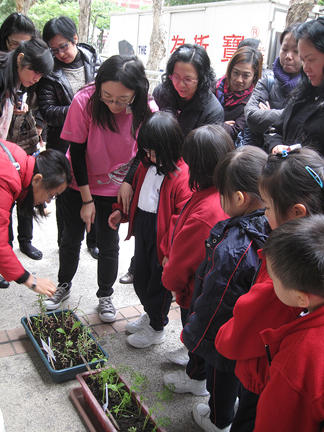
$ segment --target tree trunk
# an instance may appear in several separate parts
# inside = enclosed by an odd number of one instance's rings
[[[87,43],[88,41],[88,36],[90,24],[91,6],[91,0],[79,0],[79,25],[78,38],[79,42],[83,42]]]
[[[16,0],[16,9],[18,13],[21,13],[25,15],[28,15],[29,9],[35,4],[37,0]]]
[[[306,21],[308,17],[308,13],[312,10],[313,6],[318,2],[315,0],[290,0],[289,7],[287,12],[286,23],[286,27],[287,27],[293,24],[298,23],[304,22]]]

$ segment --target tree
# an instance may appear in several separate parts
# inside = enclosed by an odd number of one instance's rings
[[[80,42],[88,42],[88,37],[90,24],[91,6],[91,0],[79,0],[79,26],[78,37]]]
[[[290,0],[286,18],[286,27],[299,22],[304,22],[307,20],[309,12],[311,11],[313,7],[317,2],[316,0]]]
[[[146,67],[149,70],[157,71],[160,67],[160,63],[162,59],[166,54],[166,50],[165,43],[166,33],[163,27],[162,18],[162,0],[153,0],[153,27],[150,40],[150,51],[148,61]]]
[[[30,17],[38,31],[41,33],[46,22],[53,18],[63,15],[67,16],[73,20],[78,28],[79,10],[78,0],[61,1],[60,3],[56,0],[45,0],[36,2],[29,12],[28,16]]]
[[[28,15],[29,9],[35,4],[37,0],[16,0],[16,9],[18,13],[21,13],[25,15]]]

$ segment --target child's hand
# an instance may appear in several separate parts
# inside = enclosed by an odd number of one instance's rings
[[[162,267],[164,267],[167,263],[169,260],[165,255],[162,261]]]
[[[134,193],[132,186],[126,182],[123,182],[118,192],[117,201],[120,205],[121,202],[123,205],[123,213],[128,215],[129,211],[130,203],[133,196],[133,191]]]
[[[117,229],[117,226],[120,221],[121,221],[122,217],[122,215],[120,211],[119,210],[115,210],[109,217],[108,219],[108,223],[110,227],[111,228],[115,230]]]
[[[265,104],[261,102],[259,104],[259,108],[262,110],[269,110],[271,109],[270,105],[268,101],[267,100]]]

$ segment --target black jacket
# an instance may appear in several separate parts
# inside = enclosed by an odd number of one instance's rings
[[[274,147],[281,144],[285,145],[300,144],[304,146],[307,145],[313,148],[324,156],[324,93],[317,88],[312,88],[308,96],[307,100],[291,101],[269,131],[264,134],[265,140],[264,149],[270,153]]]
[[[215,339],[219,328],[233,316],[233,309],[238,298],[249,291],[255,272],[258,268],[259,260],[257,250],[262,247],[270,232],[270,228],[263,210],[257,210],[250,214],[242,217],[234,217],[217,223],[211,231],[206,243],[206,257],[197,270],[195,276],[195,286],[186,324],[182,333],[182,341],[190,351],[202,357],[210,364],[222,370],[233,370],[232,361],[226,359],[216,352]]]
[[[183,110],[179,110],[178,101],[179,97],[177,93],[173,88],[171,92],[164,92],[161,84],[153,90],[153,96],[158,106],[161,111],[171,111],[177,118],[180,126],[185,136],[192,130],[207,124],[214,124],[223,125],[224,119],[224,112],[221,105],[213,93],[209,90],[208,94],[206,98],[202,98],[196,93]]]
[[[69,142],[61,139],[60,135],[68,110],[73,98],[73,91],[67,78],[61,67],[55,58],[53,71],[50,75],[42,77],[37,86],[37,93],[39,109],[42,116],[47,124],[47,148],[53,148],[61,151],[65,153],[69,145]],[[85,77],[86,83],[92,82],[101,64],[101,60],[95,49],[88,44],[80,43],[78,46],[84,64],[85,72]]]

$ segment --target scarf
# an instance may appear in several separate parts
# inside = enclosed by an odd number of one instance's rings
[[[278,56],[274,62],[273,67],[274,77],[278,80],[282,87],[283,93],[287,96],[298,85],[301,74],[292,78],[291,76],[284,71],[280,63],[279,58]]]
[[[247,89],[240,92],[230,92],[228,88],[227,78],[228,77],[224,76],[218,80],[216,84],[216,96],[220,102],[223,107],[239,105],[245,99],[251,94],[254,88],[254,83]]]

